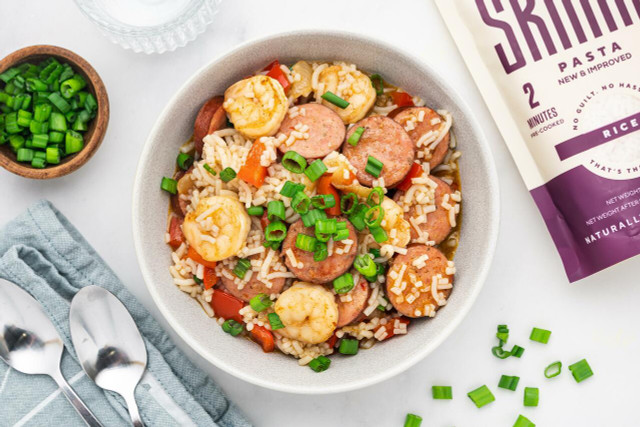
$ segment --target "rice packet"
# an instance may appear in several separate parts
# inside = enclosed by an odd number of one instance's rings
[[[435,0],[438,7],[505,140],[522,176],[542,215],[559,253],[570,281],[574,282],[640,253],[640,0]]]

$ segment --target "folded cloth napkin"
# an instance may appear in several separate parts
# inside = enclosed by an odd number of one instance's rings
[[[235,406],[227,400],[223,392],[212,380],[185,358],[170,340],[167,334],[140,303],[130,294],[111,270],[82,236],[56,208],[46,201],[40,201],[0,230],[0,276],[22,287],[40,302],[56,326],[66,346],[62,364],[62,372],[75,390],[106,427],[131,425],[124,401],[117,394],[98,388],[84,373],[79,365],[71,342],[68,321],[70,300],[79,289],[88,285],[98,285],[110,291],[123,302],[133,317],[144,338],[148,355],[148,370],[135,391],[143,422],[148,426],[221,426],[225,427],[250,426],[249,422]],[[0,426],[85,426],[82,421],[51,379],[45,376],[21,374],[0,361]]]

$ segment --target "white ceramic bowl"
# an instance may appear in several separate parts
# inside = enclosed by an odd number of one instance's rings
[[[497,177],[493,160],[484,137],[471,112],[454,90],[428,67],[394,48],[377,41],[346,33],[304,31],[278,35],[246,43],[212,62],[194,74],[173,97],[160,116],[145,145],[136,175],[133,205],[133,226],[136,249],[144,278],[154,301],[173,328],[196,352],[216,366],[242,379],[267,388],[296,393],[330,393],[352,390],[379,382],[403,371],[429,354],[452,332],[472,306],[482,286],[490,266],[498,231],[499,203]],[[463,198],[461,242],[456,257],[457,272],[453,291],[448,303],[434,319],[412,322],[408,335],[375,345],[372,349],[360,351],[356,357],[333,356],[330,369],[318,374],[306,367],[300,367],[292,357],[278,353],[264,354],[256,344],[244,339],[233,339],[204,314],[199,304],[174,286],[168,271],[170,263],[170,249],[164,242],[168,196],[160,190],[160,177],[173,174],[178,147],[191,136],[194,119],[201,105],[212,96],[222,94],[229,85],[269,63],[276,58],[285,64],[301,59],[347,60],[364,70],[380,73],[386,80],[424,98],[428,106],[448,109],[454,118],[454,130],[462,155],[460,162]]]

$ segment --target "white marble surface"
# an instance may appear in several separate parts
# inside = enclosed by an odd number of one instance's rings
[[[312,28],[349,30],[380,38],[416,55],[447,77],[473,108],[487,135],[499,169],[502,209],[501,234],[491,274],[474,308],[450,338],[430,356],[401,375],[377,385],[351,393],[325,396],[296,396],[263,389],[244,382],[206,364],[191,352],[191,358],[205,368],[258,426],[402,426],[407,411],[424,416],[423,426],[511,426],[520,412],[540,426],[637,426],[635,381],[640,377],[639,351],[640,293],[637,277],[639,257],[577,284],[568,285],[557,255],[541,219],[451,39],[430,0],[325,0],[313,3],[290,0],[226,0],[214,24],[194,42],[174,52],[155,57],[132,53],[110,43],[80,12],[72,1],[0,1],[0,57],[26,45],[48,43],[67,47],[88,59],[103,77],[111,100],[111,120],[104,144],[88,165],[71,176],[47,182],[28,181],[0,169],[0,224],[5,223],[39,198],[48,198],[65,213],[107,261],[133,293],[159,318],[139,272],[131,236],[131,191],[134,172],[144,141],[161,109],[178,87],[201,66],[243,41],[275,32]],[[595,372],[595,377],[577,385],[566,370],[558,379],[546,380],[541,373],[545,365],[560,358],[567,365],[586,356]],[[489,353],[497,323],[508,323],[512,330],[511,341],[527,348],[522,359],[500,361]],[[493,389],[498,401],[478,411],[466,396],[466,392],[486,383]],[[527,341],[533,325],[554,330],[550,344],[545,346]],[[522,407],[523,386],[540,386],[540,408]],[[453,385],[454,401],[433,401],[430,396],[431,384]],[[519,390],[514,393],[496,388],[500,374],[521,376]],[[185,347],[177,336],[176,344]]]

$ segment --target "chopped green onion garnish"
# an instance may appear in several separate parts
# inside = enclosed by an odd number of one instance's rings
[[[177,163],[180,168],[180,169],[185,170],[185,171],[189,169],[193,163],[194,160],[192,156],[188,154],[184,153],[180,153],[177,158]]]
[[[279,219],[285,220],[285,210],[284,203],[279,200],[273,200],[268,203],[267,208],[267,218],[271,221]]]
[[[365,230],[366,225],[364,219],[365,213],[368,209],[368,206],[360,202],[355,208],[351,214],[348,217],[349,220],[355,228],[359,231]]]
[[[350,136],[347,141],[350,145],[354,146],[358,146],[357,145],[365,129],[364,127],[359,127],[355,129],[355,130]]]
[[[384,210],[381,205],[377,205],[370,208],[365,212],[364,221],[368,228],[373,228],[380,227],[381,223],[384,218]]]
[[[300,233],[296,237],[296,244],[295,242],[296,247],[304,251],[310,252],[314,252],[317,241],[315,237],[310,236]]]
[[[525,349],[517,345],[514,345],[510,353],[511,353],[511,356],[515,357],[520,358],[524,352]]]
[[[573,364],[568,366],[568,368],[571,372],[575,380],[579,383],[584,380],[592,376],[593,372],[585,358]]]
[[[370,77],[371,82],[378,96],[382,95],[384,92],[384,81],[380,74],[372,74]]]
[[[260,312],[270,307],[273,303],[269,296],[263,293],[261,293],[251,298],[250,303],[253,310],[257,312]]]
[[[404,427],[420,427],[422,422],[422,418],[417,415],[408,413],[406,417],[404,425]]]
[[[252,206],[247,209],[247,213],[252,216],[262,216],[264,212],[264,208],[261,206]]]
[[[193,279],[196,284],[201,285],[203,284],[203,280],[202,280],[198,277],[195,275],[193,275]]]
[[[314,252],[314,261],[319,262],[323,261],[328,257],[328,253],[327,244],[323,242],[318,241],[316,244]]]
[[[329,358],[325,356],[318,356],[318,357],[310,361],[308,366],[314,371],[317,372],[322,372],[327,370],[330,366],[331,362]]]
[[[307,162],[305,158],[301,155],[294,151],[289,151],[284,154],[281,162],[282,166],[286,169],[294,173],[298,174],[303,172],[307,166]]]
[[[304,174],[313,182],[314,182],[318,179],[328,170],[325,164],[319,158],[313,162],[304,170]]]
[[[67,122],[65,116],[61,114],[56,112],[52,112],[49,117],[49,126],[51,130],[62,132],[67,132]]]
[[[516,421],[513,426],[514,427],[535,427],[535,424],[528,419],[522,415],[519,415]]]
[[[552,378],[558,376],[561,372],[562,366],[562,362],[558,361],[547,366],[544,371],[544,374],[546,378]]]
[[[300,191],[304,191],[305,187],[304,184],[296,183],[290,181],[286,181],[284,185],[280,191],[280,194],[286,197],[292,198],[296,193]]]
[[[48,164],[59,164],[60,162],[60,150],[55,146],[50,146],[46,148],[46,156],[45,158]]]
[[[65,137],[65,150],[66,154],[70,154],[75,153],[81,151],[84,145],[83,138],[81,134],[75,131],[71,130],[67,130]]]
[[[347,229],[339,229],[333,237],[332,237],[334,241],[339,241],[347,239],[349,236],[349,230]]]
[[[311,199],[307,196],[305,192],[301,191],[296,192],[291,201],[291,208],[297,213],[301,215],[307,213],[311,204]]]
[[[333,207],[336,205],[336,201],[334,195],[330,194],[322,194],[312,197],[311,200],[312,204],[315,208],[320,209],[328,209]]]
[[[287,229],[284,223],[280,221],[272,221],[265,229],[265,238],[266,242],[273,243],[278,243],[284,240],[287,234]]]
[[[440,400],[451,400],[452,398],[452,387],[450,386],[432,386],[432,395],[433,399]]]
[[[36,168],[40,169],[46,167],[46,160],[40,157],[34,157],[31,163],[32,168]],[[43,152],[38,152],[41,153]]]
[[[167,177],[163,177],[161,183],[161,189],[165,190],[171,194],[176,194],[177,192],[177,181],[173,179]]]
[[[228,182],[232,180],[236,177],[236,172],[232,168],[228,167],[226,168],[220,172],[220,177],[224,182]]]
[[[276,313],[270,313],[267,315],[271,328],[271,330],[275,330],[284,328],[284,326],[278,314]]]
[[[344,109],[348,107],[349,106],[349,102],[341,98],[333,93],[329,91],[326,91],[321,97],[325,100],[333,104],[342,109]]]
[[[33,160],[34,156],[34,152],[32,149],[28,148],[19,148],[16,153],[17,161],[22,162],[30,162]]]
[[[509,330],[507,326],[508,325],[498,325],[497,330],[496,337],[499,339],[500,343],[499,345],[501,346],[507,343],[509,335]]]
[[[369,255],[366,254],[362,255],[358,255],[355,260],[353,265],[359,273],[366,277],[373,277],[377,276],[377,267]]]
[[[384,198],[384,191],[382,187],[374,187],[369,194],[366,201],[366,204],[371,207],[381,205]]]
[[[548,343],[551,333],[551,331],[543,329],[536,328],[534,327],[530,335],[530,340],[546,344]]]
[[[351,191],[350,193],[344,194],[341,197],[340,204],[342,214],[348,215],[354,212],[356,207],[358,203],[357,195]]]
[[[327,242],[331,237],[337,230],[337,222],[335,218],[329,219],[319,219],[315,224],[315,235],[317,239],[321,242]]]
[[[480,408],[496,400],[494,396],[486,385],[484,385],[472,391],[467,394],[469,398],[473,401],[477,408]]]
[[[204,169],[209,173],[214,176],[217,175],[216,171],[214,170],[213,169],[209,164],[205,163],[203,166]]]
[[[384,164],[377,159],[371,156],[368,156],[368,158],[367,163],[365,168],[365,172],[377,178],[379,177],[382,171]]]
[[[372,235],[377,243],[382,243],[388,240],[388,236],[385,230],[381,227],[371,227],[369,230]]]
[[[243,324],[232,319],[228,319],[222,324],[222,328],[224,332],[228,333],[233,336],[237,336],[238,335],[242,332],[244,328]]]
[[[340,344],[338,351],[342,354],[349,355],[354,355],[358,353],[359,344],[358,340],[354,339],[343,339],[345,338],[341,339]]]
[[[539,389],[537,388],[529,387],[525,387],[524,392],[524,406],[530,407],[534,407],[538,406],[539,400]]]
[[[333,286],[335,291],[339,294],[343,294],[347,293],[353,289],[354,285],[353,276],[347,272],[333,280]]]
[[[60,84],[60,91],[63,97],[68,99],[72,97],[86,86],[86,82],[80,75],[76,74],[73,77],[65,81]]]
[[[53,92],[48,96],[48,100],[57,108],[64,114],[65,114],[71,110],[71,105],[57,92]]]
[[[250,261],[247,259],[239,259],[236,264],[233,270],[233,274],[239,278],[243,280],[247,272],[251,267]]]
[[[320,219],[326,219],[327,216],[324,210],[314,209],[300,216],[303,222],[306,227],[310,227],[314,226],[316,222]]]
[[[499,382],[498,387],[506,389],[513,391],[517,390],[516,389],[520,378],[517,376],[510,376],[502,375]]]

